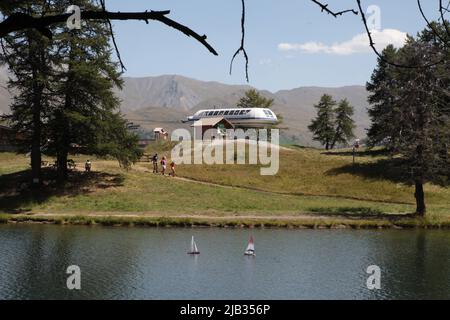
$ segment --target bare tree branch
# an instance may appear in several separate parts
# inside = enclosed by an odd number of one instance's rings
[[[448,22],[445,17],[445,12],[447,11],[448,13],[448,9],[450,6],[450,1],[448,1],[448,3],[446,7],[444,7],[443,0],[439,0],[439,8],[440,16],[444,25],[446,33],[450,40],[450,27]]]
[[[166,16],[171,12],[167,10],[168,11],[124,12],[92,11],[85,11],[81,13],[81,20],[141,20],[147,23],[150,20],[158,21],[183,33],[187,36],[195,39],[208,49],[213,55],[218,55],[214,48],[206,41],[206,35],[200,35],[188,27],[181,24],[167,17]],[[14,13],[0,23],[0,38],[4,37],[10,33],[30,28],[37,29],[46,36],[51,37],[52,35],[48,27],[54,24],[63,23],[67,21],[71,14],[67,13],[58,15],[51,15],[40,17],[33,17],[27,14],[21,13]]]
[[[368,26],[367,20],[364,12],[362,8],[361,0],[356,0],[361,16],[367,34],[369,39],[369,44],[373,51],[381,60],[382,61],[390,65],[401,68],[417,69],[424,68],[428,68],[439,64],[443,62],[443,60],[440,60],[436,62],[432,62],[428,64],[412,66],[410,65],[405,65],[401,64],[391,61],[386,60],[383,56],[377,49],[374,42],[372,34]],[[418,0],[419,2],[420,4],[420,0]]]
[[[116,52],[116,55],[119,61],[121,67],[122,73],[125,69],[126,71],[126,68],[122,60],[120,52],[117,45],[113,29],[111,21],[108,19],[106,19],[110,32],[112,41]],[[103,12],[106,12],[106,7],[105,0],[100,0],[100,2]]]
[[[241,27],[241,44],[240,46],[234,54],[231,61],[230,66],[230,74],[231,76],[232,72],[233,63],[237,55],[242,51],[245,59],[246,61],[245,72],[246,70],[246,79],[248,83],[249,81],[249,77],[248,70],[249,60],[245,47],[245,17],[246,15],[245,0],[241,0],[242,2],[242,6]]]
[[[352,13],[356,15],[358,15],[358,11],[357,11],[353,9],[349,9],[341,11],[335,12],[329,9],[328,8],[328,4],[324,4],[319,1],[315,0],[310,0],[316,4],[321,7],[321,11],[330,14],[336,18],[346,13]]]
[[[443,38],[439,31],[435,29],[433,25],[431,23],[426,16],[424,12],[421,4],[421,0],[417,0],[417,4],[420,12],[427,25],[436,37],[446,46],[447,46],[447,40]],[[441,1],[443,0],[439,0]]]

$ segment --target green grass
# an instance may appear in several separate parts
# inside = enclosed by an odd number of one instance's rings
[[[336,229],[346,228],[359,229],[376,229],[399,228],[407,229],[414,228],[423,228],[446,229],[450,228],[450,220],[445,221],[433,219],[411,218],[400,218],[393,220],[384,218],[376,219],[347,219],[343,218],[333,219],[327,219],[311,217],[308,219],[275,219],[253,218],[242,219],[226,218],[213,219],[211,218],[188,218],[166,217],[150,217],[86,216],[73,216],[49,215],[45,216],[35,215],[22,215],[0,214],[0,223],[38,223],[68,225],[98,226],[115,227],[208,227],[231,228],[283,228]]]
[[[329,155],[317,150],[296,148],[290,151],[281,151],[279,175],[271,177],[260,176],[258,166],[231,166],[183,165],[177,167],[177,174],[186,178],[223,185],[216,186],[155,175],[149,172],[150,163],[138,163],[129,171],[122,170],[114,160],[93,159],[93,172],[90,176],[80,172],[72,175],[70,180],[64,188],[52,183],[50,169],[46,170],[48,186],[39,191],[29,191],[23,184],[27,179],[29,158],[9,153],[0,153],[0,212],[11,213],[18,219],[48,219],[55,223],[67,223],[89,225],[178,225],[191,226],[197,224],[228,226],[253,226],[257,225],[272,226],[334,227],[341,225],[344,218],[344,225],[382,227],[392,224],[391,218],[413,212],[414,206],[413,189],[396,181],[395,175],[391,177],[383,155],[361,155],[358,159],[359,166],[355,169],[351,165],[351,157],[344,153]],[[427,185],[426,190],[429,212],[426,222],[406,217],[401,221],[405,225],[446,225],[450,219],[450,189]],[[158,144],[149,148],[160,147],[160,154],[168,153],[168,146]],[[75,160],[81,168],[87,157],[76,155]],[[0,222],[10,221],[11,215],[0,216]],[[42,216],[19,215],[24,212]],[[21,184],[24,190],[16,190]]]
[[[342,203],[342,207],[347,206],[340,200],[343,198],[385,203],[406,204],[410,206],[400,207],[392,205],[391,212],[398,212],[405,208],[412,211],[415,201],[413,187],[400,182],[399,171],[395,166],[395,161],[390,161],[380,152],[367,153],[356,157],[356,166],[352,165],[351,153],[347,151],[326,154],[322,150],[294,148],[290,151],[280,150],[280,166],[279,173],[275,176],[260,176],[258,166],[242,165],[231,166],[227,165],[204,166],[187,165],[179,166],[178,171],[181,176],[192,179],[226,185],[264,190],[276,193],[299,195],[312,195],[338,197],[334,203]],[[427,184],[425,187],[426,199],[430,212],[434,214],[450,215],[450,189]],[[385,212],[386,209],[379,208],[373,203],[369,208],[378,209]],[[324,206],[324,208],[334,207],[334,204],[330,206]],[[362,207],[367,207],[365,203]]]

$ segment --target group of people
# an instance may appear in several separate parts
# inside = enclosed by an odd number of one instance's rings
[[[152,158],[153,169],[153,173],[157,174],[158,172],[158,162],[159,158],[157,152]],[[161,166],[161,173],[162,175],[166,175],[167,165],[167,158],[164,156],[163,156],[160,162]],[[170,171],[169,176],[175,177],[175,163],[172,161],[170,164]]]
[[[160,161],[161,167],[161,173],[162,175],[166,175],[167,167],[167,159],[164,155]],[[158,173],[158,154],[156,153],[152,158],[153,169],[153,173]],[[172,161],[170,164],[170,169],[169,176],[171,176],[175,177],[175,163]],[[92,164],[90,160],[88,159],[85,163],[85,169],[86,173],[91,171]]]
[[[161,173],[162,175],[166,175],[167,167],[167,159],[164,155],[160,161],[161,167]],[[153,173],[158,173],[158,162],[159,158],[157,152],[152,158],[153,169]],[[175,163],[172,161],[170,164],[170,169],[169,176],[175,177]],[[92,164],[90,160],[88,159],[85,163],[85,169],[86,173],[91,171]]]

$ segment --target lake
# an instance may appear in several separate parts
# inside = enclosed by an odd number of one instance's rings
[[[450,231],[428,230],[335,230],[231,229],[199,228],[195,229],[159,228],[128,228],[40,225],[0,225],[0,299],[365,299],[450,299]],[[81,270],[81,290],[68,290],[66,286],[67,277],[66,270],[69,265],[78,265]],[[368,290],[366,283],[368,277],[367,266],[376,265],[381,269],[381,290]],[[243,256],[250,234],[255,238],[256,257]],[[186,255],[193,234],[201,254],[197,256]]]

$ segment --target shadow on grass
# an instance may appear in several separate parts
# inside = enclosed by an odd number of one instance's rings
[[[313,213],[318,214],[329,216],[345,217],[352,218],[382,218],[395,219],[409,217],[413,217],[415,213],[396,214],[392,214],[386,213],[378,209],[371,208],[367,207],[337,207],[327,208],[315,207],[308,210]]]
[[[402,159],[394,158],[396,159],[383,159],[375,162],[350,164],[340,167],[329,170],[324,174],[330,175],[351,174],[360,176],[366,178],[376,180],[384,179],[389,180],[393,182],[398,183],[404,182],[408,180],[404,173],[404,168],[402,168],[403,163]]]
[[[321,150],[318,148],[307,146],[305,146],[297,144],[289,144],[286,146],[293,148],[305,150]]]
[[[51,169],[43,169],[42,173],[43,179],[43,185],[38,189],[32,189],[30,185],[31,175],[31,171],[27,170],[4,175],[0,175],[0,209],[8,213],[15,214],[24,213],[31,210],[32,205],[45,203],[51,197],[55,197],[65,196],[74,197],[81,194],[87,194],[92,192],[96,189],[107,189],[113,187],[123,186],[124,176],[120,174],[111,174],[103,172],[92,172],[88,173],[75,171],[69,173],[69,177],[68,181],[62,184],[56,182],[56,172]]]
[[[356,152],[356,157],[361,156],[369,156],[373,157],[382,156],[387,156],[389,155],[389,151],[385,149],[376,149],[374,150],[366,149],[362,151],[361,150]],[[353,156],[353,151],[351,150],[347,150],[345,151],[338,151],[334,152],[332,151],[322,152],[321,154],[325,155],[346,156]]]

